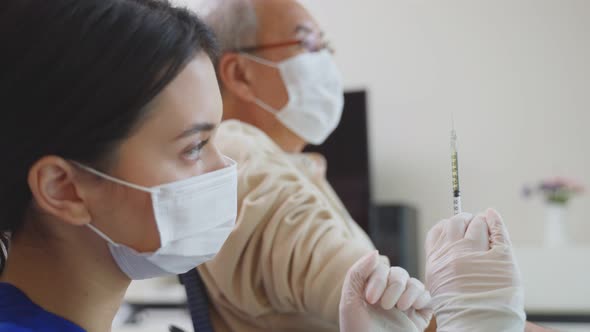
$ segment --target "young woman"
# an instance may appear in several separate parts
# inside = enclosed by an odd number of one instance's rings
[[[0,167],[0,233],[11,237],[8,253],[1,247],[0,304],[0,331],[108,331],[130,280],[185,272],[214,256],[233,228],[236,210],[236,164],[221,156],[215,145],[215,130],[222,117],[221,100],[213,65],[216,49],[212,34],[196,17],[163,1],[149,0],[3,0],[0,4],[0,96],[3,118],[0,122],[0,149],[4,154]]]

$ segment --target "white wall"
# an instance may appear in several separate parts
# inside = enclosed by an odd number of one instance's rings
[[[588,150],[590,112],[590,0],[446,0],[303,0],[319,21],[336,47],[336,58],[344,74],[347,88],[367,88],[370,94],[370,136],[374,195],[378,202],[405,202],[420,208],[421,243],[429,227],[452,212],[449,145],[449,131],[453,112],[459,137],[461,180],[465,211],[479,211],[489,206],[498,208],[508,223],[514,242],[519,246],[540,245],[543,225],[543,207],[539,200],[527,201],[521,197],[522,185],[551,175],[562,174],[577,177],[590,186],[590,154]],[[590,195],[572,201],[569,218],[575,240],[586,244],[590,243],[590,217],[584,214],[590,206]],[[196,8],[201,0],[181,0]]]

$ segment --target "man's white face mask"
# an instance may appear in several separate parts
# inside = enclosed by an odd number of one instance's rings
[[[344,102],[342,79],[339,71],[329,51],[325,50],[317,52],[304,53],[277,63],[245,53],[241,54],[258,63],[279,69],[283,81],[287,90],[289,99],[288,103],[280,110],[275,109],[260,99],[256,99],[256,103],[262,108],[274,114],[280,122],[307,142],[316,145],[322,144],[337,127],[341,118]]]

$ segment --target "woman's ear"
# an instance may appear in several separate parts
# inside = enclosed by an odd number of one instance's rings
[[[91,215],[86,205],[84,198],[84,191],[86,187],[81,182],[80,175],[77,176],[77,170],[73,164],[59,157],[53,156],[47,156],[39,160],[30,168],[28,176],[28,182],[34,201],[41,210],[45,213],[53,216],[69,224],[77,226],[88,224],[91,222]]]
[[[245,101],[252,102],[256,99],[252,89],[252,74],[247,61],[237,53],[227,53],[222,55],[218,63],[218,77],[223,86],[223,88],[232,94]]]

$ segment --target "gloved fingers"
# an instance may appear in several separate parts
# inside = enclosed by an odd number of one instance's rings
[[[411,306],[417,310],[428,309],[431,303],[432,298],[430,292],[426,291],[415,301],[415,303]]]
[[[462,213],[451,218],[446,224],[444,228],[443,235],[444,241],[447,243],[453,243],[463,239],[464,238],[466,229],[473,217],[470,213]]]
[[[405,312],[404,312],[411,321],[415,324],[419,331],[423,331],[429,326],[431,321],[433,317],[433,313],[434,313],[432,309],[427,309],[419,310],[411,309]]]
[[[492,247],[498,244],[504,244],[502,245],[512,246],[510,238],[509,233],[501,217],[498,212],[493,209],[488,209],[486,212],[486,220],[489,230],[491,237],[491,241]]]
[[[387,286],[388,280],[389,271],[389,267],[384,264],[378,263],[373,272],[370,276],[367,284],[365,297],[366,301],[370,304],[375,304],[382,296]]]
[[[361,297],[367,281],[375,269],[378,263],[378,251],[374,251],[360,258],[348,271],[343,286],[343,291],[342,293],[343,297],[348,296],[361,298]]]
[[[444,229],[445,224],[448,220],[445,219],[440,221],[434,226],[431,228],[427,235],[424,247],[426,252],[427,256],[431,254],[437,246],[437,244],[440,240]]]
[[[412,278],[408,281],[406,289],[402,295],[397,303],[397,308],[402,311],[405,311],[411,308],[418,298],[425,292],[425,288],[423,284],[418,279]]]
[[[473,249],[480,251],[488,251],[490,248],[490,237],[488,227],[486,221],[486,217],[481,214],[475,217],[470,223],[466,231],[465,235],[465,239],[472,240],[474,245]]]
[[[406,288],[408,280],[410,279],[408,272],[404,269],[399,267],[391,267],[389,271],[388,284],[387,288],[383,294],[381,301],[381,307],[385,310],[390,310],[396,305]]]

